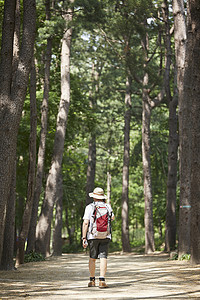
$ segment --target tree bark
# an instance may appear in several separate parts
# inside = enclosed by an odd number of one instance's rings
[[[36,174],[36,178],[33,204],[32,213],[29,231],[28,237],[27,252],[35,251],[36,230],[38,211],[39,202],[42,189],[42,184],[44,169],[45,152],[46,146],[46,141],[48,122],[48,103],[49,99],[50,81],[50,69],[51,63],[52,43],[52,39],[48,37],[47,41],[47,45],[45,59],[44,89],[43,98],[41,109],[41,123],[40,140],[38,152],[37,169]],[[50,21],[50,0],[45,2],[46,8],[46,19]]]
[[[42,253],[45,257],[48,253],[48,231],[52,221],[54,204],[55,204],[58,180],[61,169],[64,147],[65,136],[67,123],[67,120],[70,102],[70,48],[72,32],[72,28],[68,28],[65,32],[62,40],[61,61],[61,97],[57,119],[57,126],[55,135],[53,155],[51,167],[48,175],[45,192],[45,196],[41,213],[36,229],[36,251]],[[68,25],[68,22],[72,20],[72,10],[68,8],[68,12],[64,17],[66,21],[66,25]]]
[[[35,8],[35,0],[24,0],[23,11],[24,9],[23,18],[23,29],[18,67],[16,71],[16,76],[11,83],[12,75],[13,41],[14,20],[15,8],[15,1],[5,0],[4,21],[2,39],[1,64],[0,69],[0,106],[1,110],[0,117],[1,130],[0,135],[0,163],[1,167],[0,172],[0,188],[1,192],[0,213],[0,257],[1,259],[2,251],[4,230],[6,207],[9,195],[12,174],[16,153],[17,135],[27,87],[33,52],[35,36],[36,6]]]
[[[4,2],[4,11],[3,26],[2,37],[1,52],[0,75],[0,103],[1,113],[0,117],[1,131],[1,135],[0,139],[1,143],[0,150],[0,160],[1,164],[0,177],[1,199],[0,204],[0,261],[3,248],[4,231],[6,212],[6,208],[7,202],[9,195],[11,179],[12,174],[12,170],[14,163],[14,153],[15,149],[12,149],[11,152],[13,157],[12,161],[7,160],[4,153],[6,153],[6,148],[4,142],[8,139],[7,134],[3,128],[3,123],[8,122],[6,115],[9,110],[10,94],[10,90],[12,75],[13,41],[14,35],[14,31],[15,9],[16,5],[15,1],[8,0]],[[7,123],[7,129],[9,126]]]
[[[9,201],[7,202],[5,228],[4,235],[3,250],[1,264],[0,268],[4,270],[13,270],[14,268],[13,256],[15,248],[16,243],[15,242],[15,217],[16,195],[16,159],[14,163],[12,182],[11,183]],[[20,30],[20,0],[16,0],[15,19],[14,37],[13,46],[13,52],[12,71],[12,75],[13,73],[12,80],[14,77],[17,69],[19,58],[19,52]]]
[[[95,182],[96,162],[96,128],[95,123],[94,125],[91,129],[91,137],[89,141],[88,158],[87,176],[86,189],[86,206],[94,200],[90,196],[89,198],[89,193],[93,191],[95,186]],[[99,88],[98,75],[99,75],[95,69],[95,65],[93,62],[92,67],[92,91],[89,92],[90,106],[94,114],[96,110],[96,101],[97,93],[99,92]]]
[[[169,133],[168,156],[168,168],[167,189],[167,193],[166,216],[166,221],[165,244],[165,250],[168,251],[174,250],[176,245],[176,198],[177,176],[177,162],[178,140],[178,133],[177,135],[178,120],[176,112],[177,104],[177,99],[173,99],[169,104]]]
[[[143,166],[144,194],[145,210],[144,214],[145,232],[145,253],[151,253],[155,251],[154,235],[153,220],[153,206],[152,187],[151,172],[150,149],[150,129],[151,111],[151,107],[148,100],[148,94],[147,90],[143,87],[143,101],[142,124],[142,150]],[[144,77],[144,86],[146,86],[148,82],[148,77],[147,73]]]
[[[27,198],[25,208],[22,221],[22,226],[18,242],[18,247],[16,259],[16,265],[24,264],[24,256],[25,244],[28,234],[30,223],[32,211],[35,182],[35,176],[36,154],[36,147],[37,125],[37,117],[36,94],[36,75],[35,62],[33,57],[33,59],[30,80],[30,127],[29,150],[29,162],[28,175]]]
[[[178,93],[179,115],[179,158],[180,194],[179,224],[179,231],[178,235],[179,243],[178,247],[179,259],[183,254],[190,253],[190,208],[188,207],[190,204],[190,162],[188,154],[189,153],[190,145],[189,141],[187,141],[187,135],[189,131],[188,122],[189,120],[187,116],[187,100],[186,102],[183,96],[184,80],[185,56],[186,48],[186,27],[185,14],[184,1],[173,0],[174,31],[175,50],[175,54],[177,71],[177,85]]]
[[[168,169],[167,188],[166,211],[165,239],[165,250],[168,251],[174,250],[176,245],[176,197],[177,175],[177,162],[178,140],[178,135],[177,131],[178,127],[178,119],[176,111],[178,102],[177,97],[177,88],[174,89],[174,94],[173,98],[171,94],[170,83],[170,71],[172,51],[171,46],[171,37],[170,30],[169,13],[168,4],[166,0],[162,4],[163,17],[165,24],[165,40],[166,58],[165,85],[166,97],[169,108],[169,130],[168,153]],[[177,80],[174,80],[175,85]],[[176,77],[176,71],[175,74]]]
[[[56,206],[55,224],[54,228],[53,239],[53,255],[56,256],[61,256],[62,254],[62,224],[63,206],[63,185],[62,174],[60,174],[60,177],[58,181],[57,193]]]
[[[14,270],[14,263],[13,259],[14,253],[15,230],[15,213],[16,193],[16,162],[15,162],[13,170],[12,182],[11,184],[9,201],[7,203],[7,209],[5,227],[4,235],[3,250],[0,268],[2,270]]]
[[[20,43],[20,26],[21,22],[20,19],[21,15],[20,8],[20,0],[16,0],[16,4],[15,19],[15,27],[14,34],[13,51],[13,57],[12,68],[13,78],[14,78],[18,65],[19,61],[19,57]]]
[[[200,154],[199,156],[200,150],[200,103],[199,99],[200,89],[200,19],[200,5],[199,1],[195,0],[188,0],[188,22],[187,33],[186,56],[185,64],[184,85],[184,99],[186,99],[188,111],[191,112],[190,116],[189,121],[191,125],[191,129],[190,133],[188,137],[188,141],[191,145],[191,215],[190,230],[191,240],[191,255],[192,263],[196,264],[200,264],[200,217],[199,213],[200,209],[200,203],[199,199],[200,191]]]
[[[67,230],[67,231],[69,238],[69,243],[72,244],[74,239],[73,233],[75,232],[71,229],[73,228],[70,228],[69,222],[68,207],[65,208],[65,213],[66,219],[65,223]]]
[[[111,175],[109,171],[107,171],[107,203],[110,204],[111,198]]]
[[[142,152],[143,170],[144,192],[145,211],[144,212],[145,234],[145,253],[151,253],[155,251],[154,233],[153,220],[153,207],[152,184],[151,171],[150,148],[151,150],[150,141],[150,130],[151,112],[152,108],[151,101],[147,88],[149,83],[149,78],[148,74],[146,70],[148,59],[148,50],[149,44],[148,35],[146,34],[142,42],[143,49],[145,57],[144,64],[144,72],[143,81],[142,86],[143,84],[142,99]]]
[[[93,191],[94,189],[95,183],[95,179],[96,161],[96,137],[95,133],[92,133],[91,139],[89,141],[88,160],[87,174],[86,193],[86,205],[87,205],[93,201],[91,197],[89,197],[89,193]]]
[[[151,90],[149,87],[148,62],[150,61],[148,56],[149,50],[149,40],[147,32],[142,40],[142,46],[144,54],[144,73],[142,85],[143,85],[142,98],[143,105],[142,118],[142,148],[143,166],[144,188],[145,214],[144,218],[145,224],[145,253],[150,253],[155,251],[154,231],[153,224],[153,205],[152,184],[151,171],[150,148],[150,127],[151,113],[152,109],[159,105],[163,100],[166,93],[169,98],[170,96],[169,82],[170,66],[170,52],[168,51],[165,56],[165,67],[163,79],[163,83],[159,93],[151,100],[150,94]],[[167,32],[167,37],[169,40],[169,32]],[[146,22],[145,20],[144,26],[146,26]]]
[[[124,119],[125,124],[124,127],[124,145],[123,166],[122,188],[122,247],[124,252],[130,252],[131,250],[129,238],[129,184],[129,175],[130,153],[130,133],[131,111],[131,78],[127,76],[126,84],[126,88],[125,103],[126,107]]]

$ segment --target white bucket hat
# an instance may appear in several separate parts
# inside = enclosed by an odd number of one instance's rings
[[[102,188],[96,187],[98,188],[95,188],[93,192],[89,193],[89,196],[94,198],[97,199],[107,199],[107,197],[104,193],[104,190]]]

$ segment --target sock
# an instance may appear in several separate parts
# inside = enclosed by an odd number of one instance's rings
[[[105,278],[101,276],[99,278],[100,281],[105,281]]]
[[[90,277],[90,281],[95,281],[95,277]]]

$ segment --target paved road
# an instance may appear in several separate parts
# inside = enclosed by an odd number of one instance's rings
[[[31,299],[42,300],[46,299],[50,300],[69,299],[191,299],[200,299],[200,288],[199,281],[200,265],[192,266],[189,262],[173,261],[169,260],[166,254],[158,253],[150,256],[130,254],[128,255],[113,254],[109,256],[107,277],[108,289],[99,289],[98,287],[88,288],[87,285],[89,276],[88,269],[88,254],[67,254],[60,257],[53,257],[43,262],[26,264],[19,267],[17,271],[0,272],[0,299]],[[97,262],[97,267],[96,272],[98,278],[99,272],[99,262]]]

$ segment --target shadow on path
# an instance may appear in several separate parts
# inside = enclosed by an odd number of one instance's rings
[[[0,271],[0,299],[46,299],[50,300],[65,299],[160,299],[187,299],[189,298],[200,299],[199,275],[200,269],[200,265],[192,266],[189,262],[179,261],[170,261],[165,253],[153,254],[155,255],[115,254],[110,255],[108,259],[108,268],[107,277],[108,289],[88,288],[87,285],[89,276],[88,267],[88,254],[65,254],[61,257],[52,257],[43,262],[25,264],[20,266],[17,271]],[[98,280],[99,272],[99,264],[97,260],[96,277]]]

